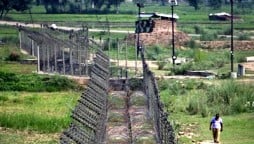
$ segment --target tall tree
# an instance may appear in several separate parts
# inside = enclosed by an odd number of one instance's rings
[[[209,3],[209,7],[210,5],[213,9],[217,9],[221,8],[222,4],[223,1],[221,0],[210,0],[208,1]]]
[[[24,11],[31,8],[31,5],[29,4],[31,4],[33,0],[15,0],[17,1],[13,4],[12,8],[16,10],[17,11]]]
[[[65,7],[68,2],[68,0],[42,0],[42,4],[43,3],[47,13],[58,13],[65,12]]]
[[[3,19],[7,14],[10,10],[15,9],[17,11],[24,11],[30,8],[30,4],[32,3],[32,0],[0,0],[0,19]]]
[[[125,1],[123,0],[107,0],[106,3],[108,9],[111,9],[109,8],[113,5],[115,7],[116,13],[119,13],[119,8],[121,3]]]
[[[198,10],[199,9],[199,5],[201,2],[201,0],[188,0],[190,6],[193,6],[195,10]]]

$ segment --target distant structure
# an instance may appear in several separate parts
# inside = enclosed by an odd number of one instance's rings
[[[231,19],[231,14],[225,12],[221,12],[219,13],[210,13],[209,16],[209,20],[226,21],[230,21]],[[243,20],[238,16],[233,16],[233,19],[236,20]]]
[[[176,45],[182,45],[189,41],[190,39],[187,34],[177,30],[177,21],[179,18],[179,16],[175,14],[172,16],[171,14],[153,13],[141,13],[140,17],[141,17],[142,21],[143,19],[147,19],[149,20],[153,23],[151,32],[145,33],[140,33],[140,39],[143,45],[157,45],[155,44],[162,45],[167,45],[171,44],[172,34],[172,21],[174,21],[175,42]],[[129,40],[131,40],[135,39],[135,34],[130,34],[128,37]]]

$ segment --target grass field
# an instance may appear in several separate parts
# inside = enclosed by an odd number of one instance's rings
[[[32,93],[30,92],[0,92],[0,144],[8,144],[13,143],[17,144],[30,143],[45,143],[49,144],[52,143],[57,143],[59,134],[63,129],[67,127],[70,121],[70,113],[80,95],[80,92],[71,91],[67,92],[56,92],[52,93],[44,92],[37,93],[37,92]]]
[[[227,116],[222,115],[222,117],[224,125],[224,130],[221,134],[221,142],[224,144],[250,144],[254,143],[254,133],[252,132],[254,128],[254,113],[242,113],[244,114],[240,114]],[[209,124],[212,117],[212,114],[205,118],[200,117],[202,116],[192,115],[187,115],[182,113],[176,114],[172,113],[171,118],[174,120],[175,124],[180,124],[182,128],[178,131],[185,132],[185,135],[181,136],[180,140],[177,142],[180,144],[192,144],[192,141],[198,142],[206,140],[208,140],[212,141],[212,134],[210,130],[209,129]],[[187,138],[187,136],[190,136],[191,134],[192,138]]]
[[[161,91],[161,99],[170,114],[169,120],[173,123],[177,133],[185,132],[178,140],[178,144],[190,144],[199,142],[205,140],[212,140],[212,135],[208,128],[210,120],[216,110],[220,110],[226,114],[221,114],[225,125],[221,138],[223,144],[254,144],[254,117],[253,108],[247,111],[243,105],[249,99],[253,98],[252,88],[236,91],[221,84],[221,80],[207,80],[203,83],[192,80],[182,83],[178,80],[171,81],[172,86],[165,91]],[[58,143],[60,134],[68,125],[70,121],[70,113],[81,93],[80,91],[71,90],[69,91],[46,92],[4,91],[0,91],[0,144],[54,144]],[[136,20],[137,6],[129,4],[123,4],[120,8],[120,14],[46,14],[43,6],[33,7],[31,17],[27,12],[19,13],[12,11],[7,15],[7,19],[12,21],[31,22],[39,23],[42,22],[50,23],[57,22],[65,24],[79,25],[86,22],[95,22],[102,21],[134,23]],[[195,33],[194,27],[198,26],[209,32],[222,34],[229,29],[229,22],[212,22],[208,20],[208,14],[214,12],[229,11],[229,6],[223,6],[221,10],[216,10],[204,7],[196,11],[185,4],[175,7],[175,11],[180,17],[178,24],[179,29],[189,33]],[[25,65],[15,61],[6,61],[12,52],[19,52],[18,46],[17,29],[7,26],[0,26],[0,39],[9,43],[0,46],[0,72],[20,74],[30,74],[36,71],[36,65]],[[177,50],[178,57],[186,57],[195,59],[196,61],[193,67],[197,69],[201,69],[206,67],[220,74],[229,72],[230,68],[229,61],[229,50],[208,51],[197,49],[185,49]],[[216,89],[210,93],[210,96],[218,91],[223,93],[215,96],[222,96],[231,100],[234,98],[238,103],[232,103],[232,109],[242,111],[228,114],[229,107],[224,107],[219,103],[212,105],[207,105],[207,93],[211,87],[211,82],[221,87]],[[239,22],[235,22],[235,28],[237,33],[244,29],[249,35],[253,35],[253,12],[246,14],[240,14],[244,21]],[[148,12],[155,12],[170,13],[171,10],[169,6],[147,5],[141,11]],[[125,43],[121,43],[119,56],[117,53],[116,42],[109,53],[111,58],[116,59],[125,59]],[[157,55],[152,48],[146,51],[151,54],[145,58],[151,59],[171,56],[171,48],[166,48]],[[235,62],[242,62],[244,57],[253,55],[254,51],[235,51]],[[135,59],[135,47],[128,47],[128,59]],[[90,36],[107,38],[107,34],[103,33],[90,33]],[[168,74],[172,64],[162,71],[156,70],[156,74]],[[110,35],[114,38],[125,37],[121,34]],[[242,94],[237,97],[238,91]],[[238,65],[235,63],[235,67],[235,71]],[[223,66],[218,66],[221,62]],[[21,55],[22,58],[27,56]],[[240,9],[236,9],[239,13]],[[226,97],[229,95],[233,97]]]
[[[111,14],[113,13],[107,14],[46,14],[43,6],[33,6],[32,11],[31,17],[28,12],[19,13],[12,11],[7,15],[8,19],[13,21],[32,22],[38,22],[36,23],[43,22],[74,22],[85,23],[86,21],[93,22],[105,21],[116,22],[123,22],[134,23],[137,19],[136,15],[138,10],[135,4],[129,3],[124,3],[119,7],[120,13],[118,14]],[[230,5],[225,5],[220,9],[215,9],[207,7],[208,6],[201,5],[199,10],[195,10],[187,4],[183,3],[176,7],[175,6],[175,11],[180,17],[178,22],[181,26],[181,24],[185,24],[185,26],[190,27],[194,24],[205,25],[209,24],[210,25],[221,29],[220,27],[216,26],[217,25],[225,23],[226,22],[214,22],[217,24],[214,25],[212,21],[209,21],[208,16],[210,13],[223,12],[230,12]],[[243,21],[235,22],[235,28],[240,29],[254,29],[252,23],[253,23],[252,19],[254,18],[250,13],[243,13],[241,14],[236,14],[242,17]],[[142,12],[148,12],[146,13],[157,12],[170,14],[171,10],[170,6],[161,6],[157,4],[149,4],[142,8]],[[235,9],[239,11],[236,12],[240,13],[242,11],[235,6]],[[229,20],[227,23],[230,24]]]

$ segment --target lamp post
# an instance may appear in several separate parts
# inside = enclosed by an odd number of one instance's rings
[[[174,6],[178,5],[177,4],[177,1],[175,0],[171,0],[170,2],[172,15],[171,19],[172,23],[172,57],[173,67],[175,67],[175,61],[176,59],[175,50],[174,35]]]
[[[135,69],[135,76],[137,73],[137,60],[138,56],[141,51],[142,47],[141,49],[140,40],[140,27],[141,15],[140,17],[141,13],[141,8],[142,8],[145,6],[141,3],[137,3],[138,11],[138,25],[136,25],[137,27],[136,26],[137,32],[137,39],[136,54]]]
[[[233,0],[230,0],[231,6],[231,49],[230,53],[231,57],[231,72],[233,72],[234,68],[233,69],[234,55],[234,51],[233,36],[233,31],[234,33],[233,28]]]
[[[137,38],[137,54],[141,51],[142,47],[141,49],[140,42],[140,26],[138,26],[138,31],[137,35],[138,33]],[[140,14],[141,16],[141,8],[142,8],[145,6],[141,3],[137,3],[138,9],[138,23],[140,24],[141,18]]]

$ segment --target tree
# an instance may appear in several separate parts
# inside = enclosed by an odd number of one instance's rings
[[[199,3],[201,3],[201,1],[199,0],[188,0],[190,6],[193,6],[195,10],[198,10],[199,8]]]
[[[222,0],[209,0],[208,3],[209,1],[209,6],[210,6],[215,9],[217,9],[221,8],[222,4]]]
[[[122,2],[124,2],[124,0],[107,0],[106,4],[107,2],[107,9],[111,9],[109,8],[113,5],[115,7],[116,13],[119,13],[119,7]]]
[[[58,13],[65,12],[65,7],[68,2],[68,0],[42,0],[42,5],[43,3],[47,13]]]
[[[23,11],[27,10],[31,8],[30,5],[32,2],[32,0],[16,0],[15,4],[14,2],[12,8],[16,10],[17,11]]]
[[[17,11],[24,11],[30,8],[30,4],[31,4],[33,0],[1,0],[0,3],[0,19],[2,19],[6,16],[9,11],[13,9]]]
[[[253,1],[245,0],[237,0],[237,8],[241,9],[241,12],[244,13],[248,13],[252,11],[253,7],[253,5],[254,1],[252,0]]]
[[[13,0],[1,0],[0,3],[0,18],[2,19],[12,8]]]

